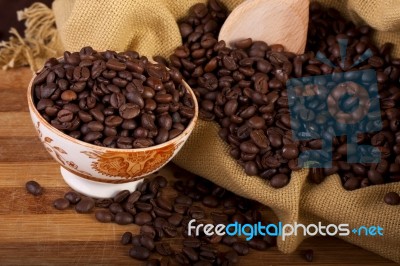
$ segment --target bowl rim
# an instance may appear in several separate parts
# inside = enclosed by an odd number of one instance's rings
[[[33,101],[33,82],[36,77],[45,67],[43,66],[40,70],[36,71],[33,75],[28,86],[27,93],[28,106],[31,113],[33,112],[40,122],[53,133],[60,137],[79,145],[85,146],[85,147],[99,151],[106,152],[117,152],[121,153],[132,152],[144,152],[152,150],[156,150],[176,143],[180,139],[191,133],[197,121],[199,113],[198,101],[192,89],[186,82],[183,78],[182,80],[182,84],[190,94],[193,100],[194,104],[195,112],[193,117],[190,122],[184,130],[176,137],[163,143],[144,148],[133,148],[129,149],[113,148],[95,145],[72,137],[54,127],[44,119],[36,108]],[[63,57],[59,57],[57,60],[61,61]]]

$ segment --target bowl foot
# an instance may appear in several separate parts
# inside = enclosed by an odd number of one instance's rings
[[[60,167],[61,174],[65,182],[74,190],[84,195],[95,198],[111,198],[115,196],[119,192],[122,190],[128,190],[133,193],[137,186],[143,182],[143,179],[126,183],[116,184],[98,182],[85,179],[74,174],[62,167]]]

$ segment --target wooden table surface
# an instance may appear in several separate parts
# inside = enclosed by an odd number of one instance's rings
[[[58,211],[52,207],[52,201],[69,190],[60,175],[58,165],[47,153],[37,137],[29,116],[26,98],[26,88],[31,76],[30,70],[25,68],[8,71],[0,71],[0,232],[0,265],[119,265],[123,264],[140,265],[145,264],[134,260],[128,256],[128,247],[119,244],[121,234],[126,231],[137,233],[139,228],[135,225],[122,226],[115,224],[102,224],[96,221],[93,214],[84,215],[75,213],[72,209],[65,211]],[[314,261],[311,265],[397,265],[392,262],[377,255],[337,239],[324,237],[317,237],[309,239],[302,243],[298,251],[289,255],[283,254],[274,248],[261,252],[251,250],[249,255],[241,258],[239,265],[310,265],[301,254],[304,249],[314,249]],[[34,197],[26,192],[25,183],[30,180],[38,180],[45,189],[45,193],[39,197]],[[168,167],[164,171],[168,176],[171,171]]]

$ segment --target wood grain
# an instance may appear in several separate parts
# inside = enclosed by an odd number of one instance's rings
[[[69,189],[61,177],[58,166],[45,151],[36,135],[27,110],[25,97],[26,88],[31,75],[28,69],[24,68],[7,72],[0,71],[0,205],[0,265],[124,265],[144,265],[144,263],[133,260],[128,255],[129,247],[119,244],[120,235],[127,230],[137,234],[139,228],[134,225],[121,226],[114,224],[101,224],[96,221],[93,213],[85,215],[76,213],[73,209],[58,211],[52,207],[52,201],[58,197],[62,197]],[[337,239],[317,237],[306,240],[295,253],[287,255],[280,252],[275,248],[262,252],[251,250],[250,255],[241,258],[240,265],[311,265],[304,260],[302,253],[305,249],[313,249],[315,253],[313,265],[396,265],[379,256]],[[38,198],[26,193],[24,186],[28,180],[35,180],[41,183],[45,190],[44,194]],[[168,165],[161,173],[172,179],[171,173],[176,170],[176,166]],[[171,240],[171,244],[176,247],[178,242]],[[165,194],[172,195],[173,191],[169,189]],[[269,213],[269,209],[263,208],[263,213]],[[267,214],[269,220],[271,215]]]

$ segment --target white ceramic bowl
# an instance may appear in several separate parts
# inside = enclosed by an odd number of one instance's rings
[[[184,85],[192,97],[195,105],[195,115],[185,130],[177,137],[162,144],[146,148],[134,149],[120,149],[97,146],[78,140],[67,135],[50,125],[40,114],[36,108],[33,101],[33,88],[32,83],[36,76],[35,74],[29,85],[27,93],[28,102],[31,118],[41,141],[49,153],[60,165],[62,175],[66,183],[76,191],[91,197],[100,198],[107,198],[112,197],[118,192],[126,189],[132,192],[142,181],[144,177],[158,170],[171,160],[180,150],[188,138],[195,126],[198,116],[198,104],[195,95],[187,83],[183,81]]]

